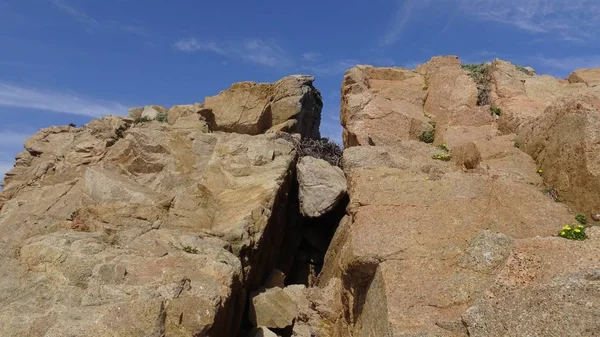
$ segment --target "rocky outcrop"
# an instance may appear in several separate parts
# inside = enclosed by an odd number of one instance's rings
[[[361,66],[347,71],[342,87],[342,118],[345,146],[343,168],[348,181],[350,204],[327,252],[318,285],[338,284],[339,301],[345,303],[344,312],[328,318],[329,325],[338,327],[328,336],[493,336],[550,335],[573,336],[587,335],[598,329],[595,313],[600,302],[595,294],[600,288],[595,276],[600,260],[597,252],[598,238],[592,228],[589,240],[576,242],[556,237],[563,225],[575,222],[574,213],[567,207],[574,203],[558,203],[546,194],[547,178],[554,175],[581,176],[578,187],[570,186],[580,193],[595,188],[593,177],[582,173],[594,170],[596,137],[598,110],[593,97],[551,110],[554,100],[594,89],[575,83],[573,87],[547,76],[535,76],[531,70],[500,61],[482,68],[488,82],[491,105],[481,107],[481,89],[470,70],[462,68],[458,57],[436,57],[415,71]],[[414,119],[435,125],[435,135],[425,134],[421,139],[407,129],[405,101],[413,102]],[[556,161],[548,176],[542,161]],[[396,103],[393,109],[384,110],[383,101]],[[567,124],[579,131],[569,135]],[[582,313],[579,319],[564,312]],[[396,116],[401,122],[394,124],[389,116]]]
[[[319,138],[320,114],[323,105],[320,93],[313,86],[314,77],[299,75],[294,75],[282,79],[272,84],[268,83],[243,82],[237,83],[215,96],[206,98],[205,103],[206,108],[211,109],[214,116],[216,130],[241,133],[254,135],[266,132],[271,129],[297,133],[309,138]]]
[[[345,149],[340,163],[340,149],[324,139],[317,139],[321,99],[308,76],[290,76],[270,85],[243,81],[201,103],[163,108],[155,105],[130,110],[131,118],[105,117],[78,128],[70,126],[45,128],[27,140],[0,193],[0,305],[0,336],[280,336],[284,337],[463,336],[590,336],[597,333],[600,304],[600,231],[594,226],[600,218],[600,155],[600,95],[596,69],[577,70],[567,81],[536,75],[534,70],[498,60],[488,64],[464,66],[456,56],[435,57],[415,70],[358,66],[347,71],[343,81],[341,114]],[[585,240],[567,241],[568,233]],[[563,227],[578,221],[587,225]]]
[[[276,265],[290,269],[280,261],[280,252],[289,225],[288,218],[300,211],[288,208],[288,196],[295,181],[295,150],[292,144],[273,133],[253,135],[215,131],[212,112],[200,103],[164,109],[154,106],[131,110],[134,119],[111,117],[95,120],[81,128],[53,127],[42,130],[28,140],[13,169],[7,174],[0,197],[0,258],[3,268],[0,284],[5,295],[0,298],[0,336],[236,336],[246,309],[247,294],[259,288]],[[296,118],[304,123],[313,118],[318,121],[321,106],[315,103],[308,111],[307,96],[318,97],[318,91],[307,87],[313,80],[292,76],[273,85],[273,96],[268,98],[280,118]],[[305,96],[298,96],[291,82],[302,84]]]

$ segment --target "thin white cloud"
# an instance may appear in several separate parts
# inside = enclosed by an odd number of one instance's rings
[[[458,12],[464,17],[470,17],[483,22],[493,22],[507,25],[537,35],[554,39],[583,43],[597,41],[599,36],[597,33],[600,29],[600,1],[596,0],[447,0],[443,1],[419,0],[397,0],[397,8],[389,28],[383,37],[381,43],[383,47],[395,44],[411,22],[421,22],[416,18],[436,10],[445,11],[449,8],[458,8]],[[445,32],[453,21],[453,17],[441,31]]]
[[[579,56],[559,58],[555,58],[541,57],[535,58],[535,62],[536,61],[543,65],[552,69],[566,71],[574,71],[579,69],[592,68],[600,68],[600,55],[594,55],[592,56]]]
[[[74,18],[76,20],[91,27],[97,27],[98,23],[95,19],[91,17],[84,12],[73,7],[63,0],[52,0],[52,4],[58,8],[58,9]]]
[[[4,83],[0,83],[0,105],[15,107],[37,109],[65,113],[85,116],[98,117],[109,115],[122,115],[126,114],[128,110],[126,106],[116,102],[102,101],[86,98],[73,93],[63,93],[52,91],[27,88]]]
[[[189,53],[199,51],[210,52],[231,58],[243,59],[258,64],[271,67],[277,67],[288,66],[293,63],[285,51],[278,46],[277,44],[260,39],[247,39],[237,43],[217,43],[213,41],[200,41],[192,37],[179,40],[174,43],[174,48],[180,51]]]
[[[310,62],[314,62],[318,61],[321,55],[319,53],[315,52],[306,52],[302,54],[302,59],[305,61]]]
[[[397,8],[390,27],[384,36],[381,43],[383,47],[392,45],[398,41],[405,28],[412,18],[415,11],[420,9],[429,5],[430,0],[397,0]]]
[[[600,27],[600,1],[595,0],[468,0],[458,0],[465,14],[473,16],[483,21],[489,21],[507,24],[519,29],[538,34],[548,34],[563,40],[584,42],[597,39],[597,32]]]
[[[21,146],[25,140],[35,133],[33,130],[29,131],[19,131],[7,129],[0,129],[0,149],[7,147]]]

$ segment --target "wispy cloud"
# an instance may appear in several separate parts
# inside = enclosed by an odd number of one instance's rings
[[[465,13],[484,21],[492,21],[511,25],[519,29],[539,34],[550,34],[563,40],[583,42],[590,39],[597,40],[597,32],[600,27],[600,2],[596,0],[530,0],[526,1],[520,0],[458,0]]]
[[[32,130],[27,131],[4,129],[0,129],[0,150],[6,147],[21,146],[25,140],[36,132]]]
[[[591,68],[596,68],[600,67],[600,55],[594,55],[592,56],[576,56],[572,57],[556,58],[538,57],[533,59],[543,65],[553,69],[564,71],[573,71],[578,69]]]
[[[87,25],[92,28],[98,27],[98,21],[88,15],[83,11],[75,8],[70,5],[64,0],[52,0],[52,4],[60,10],[65,13],[69,15],[78,21]]]
[[[127,113],[127,107],[117,102],[102,101],[83,97],[73,93],[63,93],[52,91],[27,88],[5,83],[0,83],[0,105],[24,108],[30,108],[72,114],[95,117],[99,117],[112,114],[115,115],[122,115]]]
[[[381,46],[385,47],[392,45],[399,41],[404,31],[411,22],[417,22],[417,16],[436,10],[448,10],[448,8],[457,8],[463,17],[468,17],[485,22],[493,22],[507,25],[537,35],[549,38],[574,42],[586,42],[597,41],[599,37],[597,33],[600,29],[600,1],[596,0],[459,0],[434,1],[428,0],[396,0],[397,7],[389,28],[382,38]],[[453,21],[455,17],[451,18],[441,32],[445,32]]]
[[[305,61],[311,62],[315,62],[318,61],[321,56],[320,53],[314,52],[306,52],[302,54],[302,59]]]
[[[412,18],[415,12],[419,9],[428,6],[431,0],[397,0],[397,8],[389,28],[383,38],[381,44],[383,47],[392,45],[397,42],[405,28]]]
[[[192,37],[179,40],[174,43],[174,48],[183,52],[192,52],[201,51],[214,53],[231,58],[243,59],[263,66],[276,67],[288,66],[293,63],[291,59],[284,50],[275,43],[266,41],[261,39],[248,39],[235,43],[217,43],[213,41],[201,41]]]
[[[115,22],[100,22],[88,14],[82,9],[74,7],[65,0],[51,0],[51,2],[57,9],[70,16],[77,21],[87,26],[88,26],[88,31],[93,31],[97,29],[101,30],[116,31],[123,31],[131,34],[143,36],[147,36],[149,35],[143,27],[137,24],[122,24]]]

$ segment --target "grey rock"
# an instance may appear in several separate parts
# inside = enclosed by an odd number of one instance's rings
[[[341,169],[333,166],[323,160],[307,156],[302,158],[297,165],[299,188],[299,196],[301,207],[301,211],[304,216],[315,218],[323,215],[334,208],[343,198],[347,192],[347,185],[345,175]]]

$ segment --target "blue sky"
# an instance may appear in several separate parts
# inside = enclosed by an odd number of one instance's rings
[[[339,114],[340,86],[344,70],[356,64],[413,67],[438,54],[458,54],[464,62],[483,62],[498,57],[535,68],[537,72],[564,77],[577,68],[600,67],[600,1],[596,0],[322,0],[285,1],[263,0],[196,1],[120,0],[0,0],[0,117],[0,174],[12,167],[15,154],[21,151],[24,139],[42,127],[72,123],[81,125],[93,118],[109,114],[126,114],[128,107],[155,104],[167,106],[198,102],[238,81],[273,81],[286,75],[302,73],[317,76],[315,84],[324,96],[322,133],[334,139],[340,139]]]

